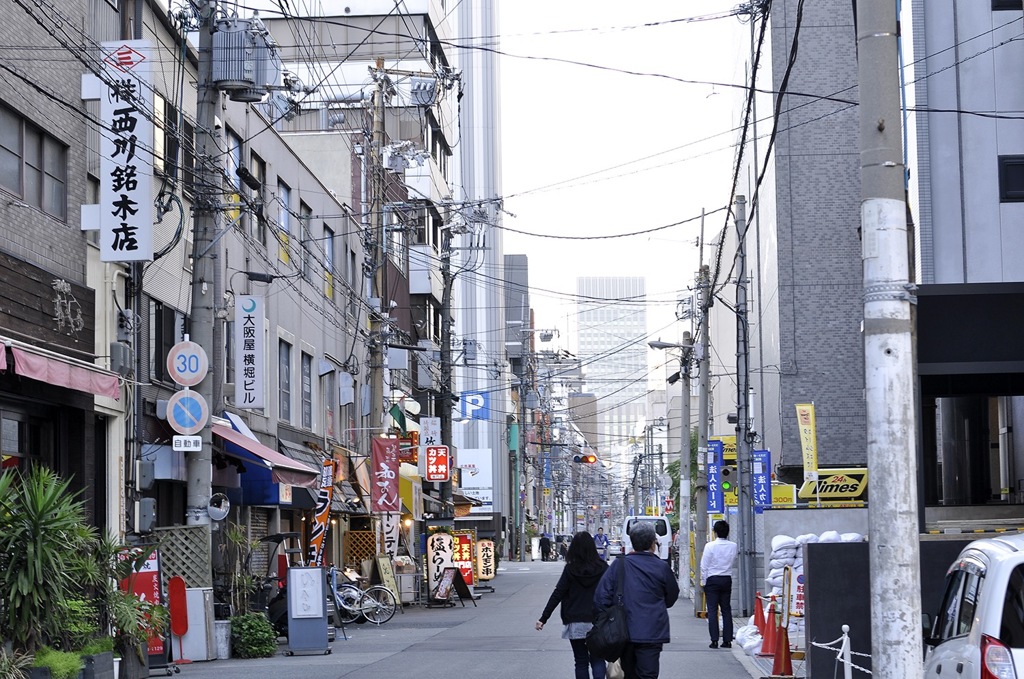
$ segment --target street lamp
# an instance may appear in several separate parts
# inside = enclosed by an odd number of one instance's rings
[[[690,465],[690,399],[691,389],[689,365],[694,346],[689,332],[684,332],[684,343],[663,342],[659,340],[648,342],[649,347],[657,350],[680,349],[680,370],[676,379],[669,378],[671,384],[681,378],[683,382],[682,389],[680,441],[679,458],[679,488],[676,500],[680,532],[684,526],[683,518],[685,515],[687,532],[685,539],[680,535],[681,541],[685,541],[685,549],[681,550],[680,558],[685,554],[684,565],[688,574],[691,560],[689,533]],[[695,532],[698,536],[702,534],[700,529],[705,519],[698,505],[695,518]],[[695,539],[695,547],[698,555],[702,547]],[[693,597],[695,604],[698,598],[694,582]],[[698,423],[698,427],[704,427],[707,423]],[[687,590],[690,585],[687,575]]]

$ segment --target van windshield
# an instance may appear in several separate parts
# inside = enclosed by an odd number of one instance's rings
[[[666,536],[668,533],[668,523],[664,519],[658,518],[653,518],[649,519],[632,519],[628,521],[626,528],[627,535],[631,532],[634,526],[639,523],[647,523],[652,525],[659,536]]]

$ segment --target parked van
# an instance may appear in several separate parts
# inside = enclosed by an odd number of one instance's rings
[[[628,554],[633,550],[629,536],[629,531],[635,522],[644,522],[652,524],[657,535],[658,547],[656,553],[660,558],[668,562],[670,558],[671,538],[670,526],[667,518],[663,516],[646,515],[626,516],[623,524],[622,537],[624,553]]]
[[[1017,534],[976,540],[965,547],[947,572],[945,593],[924,641],[929,648],[925,659],[924,676],[928,679],[951,677],[958,679],[983,679],[1021,677],[1024,669],[1024,535]]]

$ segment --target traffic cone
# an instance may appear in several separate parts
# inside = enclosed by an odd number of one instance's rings
[[[754,614],[754,624],[759,634],[763,637],[765,633],[765,621],[763,604],[763,600],[760,592],[756,592],[756,602]]]
[[[793,673],[788,636],[788,631],[786,626],[780,625],[778,629],[776,641],[776,651],[774,658],[772,673],[772,677],[792,677]]]
[[[774,594],[771,598],[766,620],[766,629],[763,638],[762,646],[758,655],[763,656],[770,656],[775,654],[777,630],[777,624],[775,612],[775,598]]]

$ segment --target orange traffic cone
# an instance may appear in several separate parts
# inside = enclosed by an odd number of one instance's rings
[[[758,655],[763,656],[770,656],[775,654],[777,630],[777,624],[775,610],[775,597],[774,594],[771,598],[766,620],[766,629],[763,635],[763,640],[761,649]]]
[[[789,677],[793,676],[793,672],[788,637],[788,631],[786,626],[780,625],[778,629],[776,641],[777,648],[774,657],[772,673],[772,677]]]
[[[754,613],[754,624],[760,635],[763,637],[765,633],[765,622],[763,602],[760,592],[756,592],[756,603]]]

